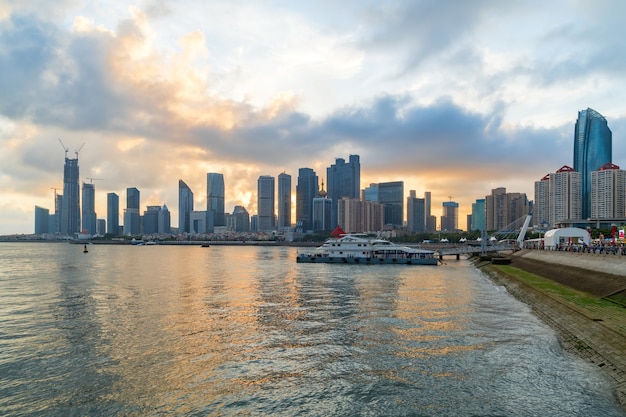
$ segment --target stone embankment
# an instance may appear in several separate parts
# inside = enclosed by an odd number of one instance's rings
[[[594,303],[601,299],[611,299],[624,300],[626,292],[626,256],[600,255],[586,253],[558,252],[535,250],[522,250],[511,255],[511,267],[526,271],[560,284],[567,288],[580,291],[580,298],[593,301],[587,304],[583,302],[575,303],[537,285],[533,285],[521,278],[509,269],[475,259],[476,265],[495,280],[505,286],[510,293],[528,305],[538,317],[556,330],[565,349],[601,368],[615,382],[617,399],[626,412],[626,308],[622,305],[616,304],[605,307],[594,307]]]

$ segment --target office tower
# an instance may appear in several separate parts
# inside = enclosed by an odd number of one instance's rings
[[[384,208],[382,204],[378,202],[349,198],[344,197],[338,201],[338,224],[345,232],[350,233],[378,232],[384,230]],[[318,204],[323,207],[323,201],[317,200]],[[332,227],[329,222],[328,227]]]
[[[291,176],[283,172],[278,177],[278,195],[277,199],[278,203],[278,222],[277,227],[278,229],[289,228],[291,227]]]
[[[127,206],[124,213],[124,235],[138,235],[141,233],[140,216],[140,193],[138,189],[134,187],[127,188]]]
[[[225,198],[225,188],[223,174],[219,173],[207,173],[207,211],[213,211],[213,216],[214,226],[225,226],[225,216],[224,218],[225,210],[224,206]]]
[[[159,212],[158,221],[158,234],[167,234],[171,233],[171,216],[168,207],[164,204],[161,208]]]
[[[314,170],[307,168],[300,168],[298,172],[298,182],[296,186],[296,230],[301,233],[303,233],[312,230],[312,210],[313,198],[318,195],[319,189],[318,178]]]
[[[596,171],[606,164],[612,162],[612,133],[608,126],[606,119],[600,113],[588,107],[586,110],[579,111],[577,120],[575,126],[574,149],[574,171],[581,173],[581,188],[582,210],[581,215],[583,220],[589,218],[591,214],[591,176],[593,171]]]
[[[193,193],[189,186],[182,180],[179,180],[179,217],[178,221],[179,233],[191,233],[191,214],[194,210],[194,198]]]
[[[80,189],[79,186],[79,175],[78,156],[74,159],[69,159],[66,152],[64,171],[64,183],[62,203],[60,213],[60,232],[66,235],[71,235],[80,232],[81,218],[79,196]]]
[[[228,227],[232,230],[236,232],[250,232],[250,219],[249,214],[246,209],[242,206],[235,206],[232,214],[228,220]]]
[[[471,216],[472,216],[471,226],[469,231],[473,231],[480,230],[478,231],[486,230],[485,204],[486,200],[484,199],[477,199],[472,205],[472,212]]]
[[[581,186],[581,173],[567,166],[564,166],[556,172],[549,175],[549,201],[548,205],[549,211],[549,223],[550,227],[554,227],[558,224],[567,220],[576,219],[580,219],[582,211]]]
[[[424,194],[424,202],[425,216],[426,232],[434,232],[436,229],[436,216],[431,215],[431,192],[426,191]]]
[[[116,236],[119,234],[119,196],[115,193],[107,193],[107,233]]]
[[[159,212],[161,208],[160,206],[147,206],[147,210],[144,213],[142,217],[143,225],[143,234],[154,234],[158,233],[158,228]]]
[[[213,211],[192,211],[190,217],[190,223],[191,229],[190,233],[194,234],[199,233],[200,234],[208,233],[212,233],[214,226]]]
[[[106,233],[106,220],[104,219],[97,219],[96,222],[96,234],[99,236],[103,237]]]
[[[258,180],[257,206],[258,208],[258,231],[262,232],[273,231],[275,228],[275,179],[271,176],[260,176]]]
[[[472,216],[471,214],[467,214],[466,219],[466,229],[468,232],[471,231],[472,221]]]
[[[327,168],[327,189],[328,187],[327,197],[330,198],[332,206],[331,213],[331,223],[337,225],[337,201],[344,197],[355,198],[360,198],[360,163],[358,155],[350,155],[348,164],[341,158],[336,158],[335,164]]]
[[[378,202],[382,204],[384,208],[384,221],[386,226],[395,229],[402,229],[404,221],[404,194],[403,181],[396,181],[394,182],[378,183]]]
[[[458,213],[459,203],[452,201],[443,202],[443,212],[441,220],[441,231],[454,231],[458,229]]]
[[[96,228],[96,224],[97,216],[95,210],[95,188],[93,183],[83,183],[82,192],[82,231],[88,234],[93,235],[97,232]]]
[[[595,220],[600,219],[624,219],[626,216],[626,171],[621,170],[619,166],[612,164],[606,164],[597,171],[592,172],[591,203],[591,219]]]
[[[374,183],[373,183],[368,187],[367,187],[363,190],[362,199],[368,201],[378,201],[378,195],[379,190],[378,188],[378,184]]]
[[[407,199],[407,231],[412,234],[417,233],[424,233],[426,230],[425,199],[416,197],[416,190],[410,190],[410,195]]]
[[[313,230],[317,232],[332,231],[334,228],[332,221],[332,209],[333,205],[324,188],[322,182],[322,189],[319,193],[313,200]]]
[[[49,233],[49,226],[50,218],[49,209],[43,208],[35,205],[35,229],[34,234],[44,234]]]

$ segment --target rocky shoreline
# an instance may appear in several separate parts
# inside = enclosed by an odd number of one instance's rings
[[[572,304],[549,292],[525,282],[513,273],[507,273],[505,268],[493,264],[478,257],[471,258],[476,266],[498,283],[506,287],[510,294],[528,305],[540,319],[557,331],[562,346],[568,351],[601,368],[615,384],[616,398],[626,412],[626,309],[622,310],[623,306],[609,309],[588,310]],[[626,293],[626,256],[582,254],[575,253],[523,250],[510,255],[511,266],[531,273],[584,293],[591,298],[602,298]]]

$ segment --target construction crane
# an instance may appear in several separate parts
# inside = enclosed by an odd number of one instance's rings
[[[67,153],[68,155],[69,148],[66,147],[63,143],[59,137],[58,140],[59,142],[63,148],[65,152],[65,158],[67,158]]]
[[[75,151],[76,159],[78,159],[78,156],[79,152],[85,144],[85,142],[83,142],[83,144]]]
[[[96,180],[102,180],[104,179],[96,178],[86,177],[86,179],[90,180],[90,183],[93,184],[93,181]]]

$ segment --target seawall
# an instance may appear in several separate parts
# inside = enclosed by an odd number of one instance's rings
[[[512,254],[510,268],[496,265],[473,258],[476,265],[496,282],[502,284],[514,296],[528,305],[539,318],[555,330],[563,347],[570,352],[601,368],[614,383],[616,388],[616,397],[626,412],[626,307],[609,303],[607,308],[585,307],[584,303],[573,303],[540,286],[534,285],[523,279],[515,271],[515,267],[580,292],[580,297],[596,302],[607,296],[626,292],[626,256],[585,254],[566,252],[555,252],[534,250],[523,250]]]

